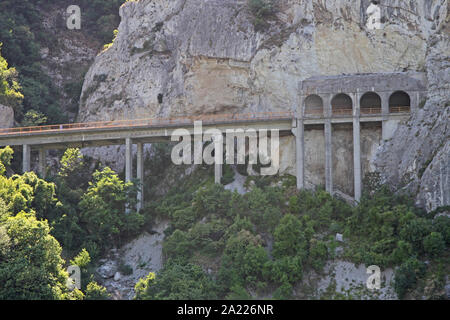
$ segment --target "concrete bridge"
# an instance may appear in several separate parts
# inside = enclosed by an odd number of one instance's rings
[[[51,149],[63,149],[73,147],[79,148],[125,144],[126,156],[125,174],[127,183],[132,180],[132,144],[137,144],[137,178],[142,182],[144,177],[143,156],[143,147],[144,143],[169,142],[172,134],[176,129],[185,128],[193,135],[193,122],[202,120],[204,129],[218,129],[223,132],[237,128],[261,130],[279,129],[280,136],[291,135],[295,137],[297,186],[300,190],[305,187],[305,131],[311,126],[319,126],[323,128],[325,140],[325,187],[328,192],[333,193],[333,165],[332,134],[334,125],[347,123],[352,125],[353,137],[353,149],[354,197],[356,201],[360,201],[362,190],[361,152],[360,123],[382,123],[382,139],[389,139],[400,121],[407,120],[417,108],[426,90],[423,74],[413,74],[395,73],[393,74],[369,74],[345,76],[310,78],[300,84],[300,103],[292,109],[296,111],[243,114],[229,114],[189,117],[108,121],[5,129],[0,129],[0,146],[23,146],[23,172],[30,171],[30,152],[36,149],[39,153],[39,172],[42,176],[45,170],[46,150]],[[222,172],[222,165],[215,165],[215,182],[220,183]],[[143,207],[143,189],[138,192],[138,209]]]

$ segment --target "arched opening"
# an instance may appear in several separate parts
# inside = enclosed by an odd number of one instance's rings
[[[352,115],[352,109],[353,105],[352,100],[347,94],[342,93],[337,95],[333,98],[331,103],[332,107],[332,114],[335,115]]]
[[[305,100],[305,115],[316,116],[322,116],[323,114],[323,101],[321,97],[317,95],[309,95]]]
[[[410,112],[411,108],[411,101],[410,97],[406,92],[402,91],[398,91],[393,93],[390,97],[389,102],[389,112],[392,113],[401,113]]]
[[[361,114],[381,114],[382,108],[382,104],[380,96],[377,93],[373,92],[366,92],[361,98],[360,102]]]

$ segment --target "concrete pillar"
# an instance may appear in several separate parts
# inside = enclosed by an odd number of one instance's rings
[[[23,173],[28,172],[31,170],[31,165],[30,167],[31,161],[31,149],[30,145],[24,144],[23,147]]]
[[[215,164],[215,182],[216,184],[220,184],[221,183],[222,173],[222,164]]]
[[[125,147],[126,145],[125,152],[125,182],[131,182],[132,178],[132,143],[131,138],[126,138],[125,141]],[[129,205],[127,202],[126,207],[126,214],[130,213],[131,210]]]
[[[304,188],[304,147],[305,149],[304,142],[304,123],[302,119],[297,119],[297,124],[295,140],[296,142],[296,163],[297,185],[297,189],[299,190]]]
[[[389,104],[390,92],[384,92],[380,94],[382,106],[382,139],[387,141],[388,137],[388,132],[387,123],[389,119]]]
[[[326,191],[330,193],[331,194],[333,194],[333,169],[332,171],[333,166],[332,159],[332,127],[331,120],[327,119],[324,124],[325,142],[325,183]]]
[[[44,148],[40,148],[39,151],[39,163],[38,170],[41,177],[41,178],[45,178],[46,162],[46,151]]]
[[[125,152],[125,182],[131,182],[132,178],[132,143],[131,138],[126,138],[125,141],[125,147],[126,145]]]
[[[332,103],[331,105],[333,94],[329,94],[324,97],[324,113],[325,121],[324,125],[325,145],[325,185],[326,191],[332,194],[333,192],[333,172],[332,167],[333,169],[332,154],[332,126],[331,122],[332,112]]]
[[[137,143],[137,178],[140,182],[140,186],[137,195],[137,211],[141,210],[143,208],[144,204],[144,185],[143,187],[144,180],[144,161],[143,144],[141,143]]]
[[[419,92],[406,92],[409,94],[410,98],[410,106],[411,114],[412,114],[416,113],[420,102],[420,96]]]
[[[360,129],[360,99],[359,95],[356,95],[354,110],[353,123],[353,150],[354,156],[353,154],[354,164],[354,196],[355,200],[359,202],[361,198],[362,190],[362,183],[361,160],[361,152]]]

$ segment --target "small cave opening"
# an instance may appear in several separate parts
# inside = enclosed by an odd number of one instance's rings
[[[161,92],[159,95],[158,93],[157,99],[159,104],[162,104],[163,102],[163,95]]]

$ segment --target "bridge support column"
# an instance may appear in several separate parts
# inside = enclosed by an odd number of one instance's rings
[[[39,163],[38,170],[41,177],[41,178],[45,178],[46,162],[46,151],[44,148],[40,148],[39,151]]]
[[[326,182],[325,183],[326,191],[330,193],[331,194],[333,194],[333,176],[332,149],[332,125],[330,120],[326,120],[324,127],[325,139],[325,178]]]
[[[126,138],[125,141],[125,182],[131,182],[132,178],[132,143],[131,138]],[[126,206],[126,214],[130,213],[131,210],[128,203]]]
[[[389,137],[387,125],[389,117],[389,98],[390,96],[388,92],[385,92],[381,93],[382,113],[382,139],[386,141]]]
[[[353,122],[353,150],[354,156],[353,154],[354,164],[354,197],[357,202],[359,202],[361,198],[362,188],[362,183],[361,160],[361,155],[360,124],[360,103],[359,99],[360,99],[359,95],[356,95]]]
[[[23,147],[23,173],[28,172],[31,170],[30,162],[31,156],[31,150],[30,145],[24,144]]]
[[[215,182],[216,184],[220,184],[221,183],[222,173],[222,164],[215,164]]]
[[[143,208],[144,202],[144,185],[143,187],[144,181],[144,158],[143,147],[143,143],[137,143],[137,179],[139,180],[140,184],[139,189],[137,195],[137,211],[141,210]]]
[[[296,143],[296,164],[297,184],[297,189],[299,190],[304,188],[304,123],[302,119],[297,119],[296,123],[296,127],[297,126],[295,139]]]

